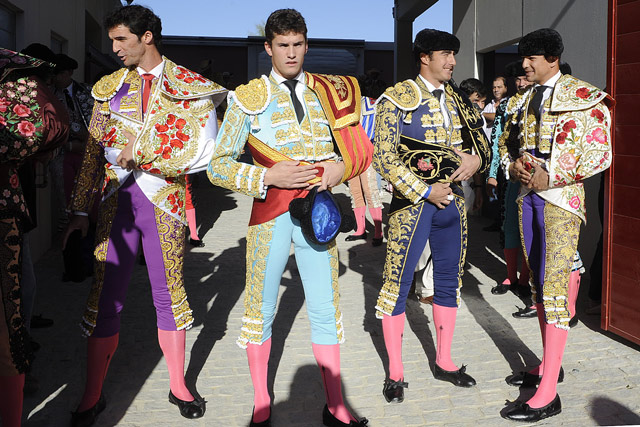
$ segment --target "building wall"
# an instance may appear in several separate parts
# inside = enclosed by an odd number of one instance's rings
[[[492,68],[483,66],[483,54],[518,42],[523,35],[540,28],[554,28],[562,35],[565,49],[561,58],[572,66],[572,75],[603,88],[606,83],[607,45],[607,24],[608,6],[605,0],[453,0],[453,32],[461,41],[454,77],[457,81],[472,76],[488,82],[494,76],[483,76],[483,70]],[[602,230],[602,219],[598,211],[600,185],[602,178],[602,174],[584,181],[587,195],[587,226],[582,228],[579,250],[588,269],[592,264],[596,246]]]

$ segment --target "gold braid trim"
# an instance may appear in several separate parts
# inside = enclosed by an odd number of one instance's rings
[[[276,220],[275,218],[267,222],[257,225],[249,226],[246,241],[246,279],[244,305],[245,311],[242,321],[241,333],[236,342],[239,347],[246,348],[248,343],[261,345],[262,341],[263,331],[262,300],[267,260],[273,235],[273,230]]]
[[[454,195],[454,202],[459,214],[460,220],[460,243],[461,247],[459,260],[458,281],[458,288],[456,292],[456,303],[459,308],[461,304],[461,298],[462,278],[464,274],[464,267],[466,258],[467,246],[468,230],[467,217],[464,198]]]
[[[335,310],[335,315],[337,339],[338,343],[342,343],[345,341],[342,314],[339,309],[339,302],[340,298],[338,281],[339,271],[339,262],[337,245],[334,239],[327,247],[327,253],[328,253],[331,271],[332,288],[333,296],[333,302]]]
[[[92,96],[99,101],[107,101],[114,97],[122,86],[129,71],[127,68],[121,68],[113,73],[103,77],[92,87]]]

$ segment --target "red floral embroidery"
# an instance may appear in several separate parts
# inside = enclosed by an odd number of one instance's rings
[[[430,159],[426,158],[426,161],[424,157],[423,159],[418,159],[417,165],[418,169],[422,171],[428,171],[434,169],[434,167],[432,163],[431,165]]]
[[[103,136],[102,140],[104,144],[104,146],[109,147],[110,147],[116,143],[116,137],[117,137],[116,133],[116,129],[117,128],[113,127]]]
[[[11,103],[4,98],[0,98],[0,113],[3,113],[7,111],[7,105],[8,107]]]
[[[576,129],[576,124],[574,120],[570,120],[564,124],[563,127],[563,131],[567,133],[569,133],[572,129]]]
[[[17,104],[13,107],[13,111],[17,116],[22,118],[27,117],[31,114],[31,112],[30,108],[22,104]]]
[[[591,134],[586,136],[586,138],[587,142],[591,143],[592,142],[596,142],[602,144],[606,144],[607,142],[607,136],[602,129],[603,128],[596,128]]]
[[[571,200],[569,201],[569,205],[574,209],[578,209],[580,206],[580,198],[577,196],[573,196]]]
[[[586,99],[590,97],[591,93],[586,87],[581,87],[583,88],[579,88],[576,92],[576,96],[582,99]]]
[[[174,193],[170,194],[167,198],[167,199],[172,207],[171,210],[172,213],[177,213],[183,206],[184,202],[180,199],[179,195],[179,191],[175,191]]]
[[[592,109],[590,116],[597,119],[599,123],[602,123],[604,119],[604,113],[601,111],[597,109]]]
[[[14,187],[14,189],[18,187],[19,183],[18,175],[17,174],[13,174],[9,179],[10,184],[13,189]]]
[[[153,152],[156,154],[160,154],[165,159],[170,159],[173,149],[183,149],[185,142],[189,141],[190,137],[189,135],[183,132],[183,130],[187,124],[185,119],[176,117],[173,113],[167,115],[166,123],[157,123],[155,127],[158,137],[160,140],[160,146]]]
[[[565,142],[566,136],[567,138],[567,133],[565,132],[561,132],[557,135],[556,140],[556,142],[559,144],[564,144]]]
[[[28,137],[33,136],[36,130],[35,126],[33,123],[22,120],[19,124],[18,122],[18,130],[21,135],[25,137]]]

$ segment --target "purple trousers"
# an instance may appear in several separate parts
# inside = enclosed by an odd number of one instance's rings
[[[185,227],[178,221],[167,215],[160,217],[155,208],[138,186],[131,175],[118,191],[117,208],[112,224],[108,244],[102,287],[99,298],[97,320],[92,336],[97,337],[108,337],[120,332],[120,318],[131,276],[137,257],[140,242],[142,242],[157,318],[157,327],[162,330],[173,331],[178,330],[172,306],[172,289],[168,286],[167,275],[170,269],[173,276],[180,275],[178,283],[182,287],[182,262],[176,272],[176,265],[166,266],[157,223],[160,218],[164,221],[171,220],[170,228],[174,229],[176,239],[183,239],[173,246],[181,248],[182,253],[177,255],[184,256],[184,237]]]

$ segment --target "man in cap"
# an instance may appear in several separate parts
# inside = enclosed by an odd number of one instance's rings
[[[450,82],[460,41],[449,33],[425,28],[417,34],[414,45],[414,55],[419,68],[419,77],[401,82],[386,90],[377,104],[373,164],[380,174],[395,187],[390,208],[389,235],[382,287],[376,306],[376,316],[381,318],[386,349],[389,357],[389,376],[384,383],[383,394],[388,402],[403,402],[405,386],[401,349],[405,318],[405,306],[416,264],[429,240],[433,259],[434,283],[433,314],[436,329],[437,349],[434,377],[461,387],[470,387],[476,384],[474,379],[453,363],[450,352],[460,298],[460,289],[466,250],[467,227],[464,198],[460,183],[486,168],[490,160],[489,146],[482,129],[483,121],[466,96]],[[450,164],[439,163],[439,158],[452,159]]]
[[[199,172],[205,168],[213,150],[217,131],[215,108],[228,92],[218,85],[162,56],[158,49],[161,39],[161,20],[148,8],[132,4],[112,11],[104,21],[113,49],[125,66],[98,81],[92,89],[95,105],[89,128],[90,137],[72,197],[71,208],[74,215],[63,238],[63,246],[74,229],[86,234],[88,224],[87,214],[92,207],[94,198],[101,195],[96,238],[94,279],[81,325],[87,340],[87,374],[84,395],[73,417],[72,426],[90,426],[106,405],[102,387],[110,363],[118,345],[121,312],[140,243],[144,251],[156,314],[157,336],[169,373],[169,401],[178,406],[180,414],[186,418],[199,418],[205,414],[205,400],[193,396],[185,384],[184,373],[186,330],[192,326],[193,317],[184,287],[183,266],[186,221],[184,209],[186,174]]]
[[[338,266],[338,252],[335,239],[323,244],[311,241],[304,233],[306,221],[300,221],[289,207],[305,196],[313,186],[319,185],[318,191],[324,191],[364,172],[369,165],[373,148],[360,123],[360,90],[354,77],[318,75],[302,71],[304,57],[308,49],[306,23],[301,14],[293,9],[281,9],[273,12],[266,21],[264,47],[272,62],[271,75],[254,79],[230,93],[228,107],[218,137],[218,144],[207,170],[211,183],[255,197],[248,229],[246,255],[247,276],[244,317],[238,345],[246,349],[254,390],[254,407],[250,425],[264,427],[271,425],[271,402],[267,386],[268,365],[271,348],[272,325],[274,321],[279,288],[293,242],[311,326],[312,350],[322,374],[327,403],[323,411],[323,423],[328,426],[365,426],[367,419],[357,420],[345,406],[342,395],[340,369],[340,344],[344,339],[342,316],[339,309]],[[254,161],[252,166],[238,160],[246,143],[249,147]]]
[[[533,397],[526,402],[519,402],[504,413],[507,419],[532,422],[561,413],[561,404],[556,388],[561,372],[561,364],[569,329],[569,324],[577,292],[571,292],[569,284],[578,242],[581,221],[585,221],[585,195],[582,180],[608,169],[611,162],[610,127],[611,118],[605,101],[610,100],[609,95],[595,87],[560,71],[560,58],[563,51],[562,37],[554,29],[540,29],[525,35],[519,43],[519,53],[523,58],[522,65],[528,81],[536,84],[517,97],[499,145],[501,160],[509,178],[520,182],[519,217],[523,249],[533,276],[532,293],[536,305],[543,343],[543,357],[540,365],[522,376],[523,385],[540,383]]]

